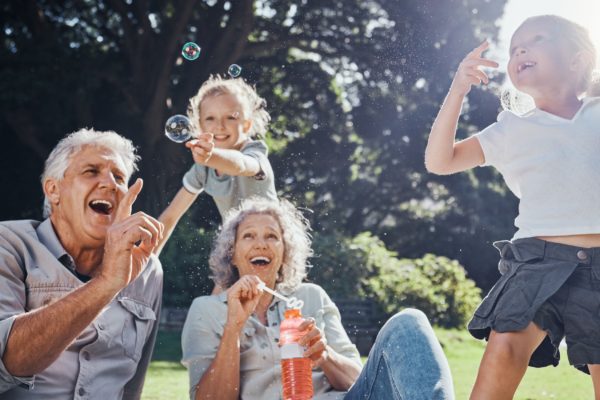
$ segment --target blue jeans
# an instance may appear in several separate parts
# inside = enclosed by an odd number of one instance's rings
[[[379,333],[369,355],[368,360],[357,380],[346,395],[343,400],[411,400],[454,399],[454,392],[450,369],[442,349],[427,318],[423,312],[415,309],[407,309],[398,313],[388,320]]]

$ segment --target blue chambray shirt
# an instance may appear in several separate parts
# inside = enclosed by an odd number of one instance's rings
[[[282,399],[282,393],[279,339],[280,325],[284,318],[285,303],[275,297],[267,311],[267,327],[252,315],[243,327],[240,339],[240,399],[247,400]],[[216,354],[227,318],[227,291],[217,295],[199,297],[194,300],[187,315],[182,334],[183,364],[188,369],[190,384],[190,398],[194,399],[197,383],[208,368]],[[360,366],[361,362],[359,352],[349,338],[341,323],[341,318],[337,307],[322,288],[314,284],[303,283],[294,292],[284,294],[305,301],[302,310],[303,317],[313,317],[318,328],[323,331],[328,344],[337,352],[349,358]],[[346,392],[334,391],[322,370],[320,368],[312,370],[314,400],[343,399]]]
[[[0,400],[49,399],[55,400],[68,399],[140,399],[145,375],[150,359],[158,328],[158,319],[162,290],[162,269],[157,257],[153,256],[144,270],[136,280],[126,287],[103,309],[99,315],[47,369],[38,375],[27,377],[16,377],[9,374],[0,358]],[[29,220],[0,222],[0,357],[3,355],[12,325],[16,316],[51,303],[84,284],[75,274],[72,258],[67,254],[57,237],[49,218],[43,222]]]

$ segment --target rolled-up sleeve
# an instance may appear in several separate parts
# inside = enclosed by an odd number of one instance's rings
[[[182,333],[182,364],[188,369],[190,390],[189,391],[191,400],[195,398],[196,390],[197,385],[216,355],[220,342],[221,335],[214,317],[211,313],[215,310],[215,304],[207,297],[201,297],[194,300],[188,312]]]
[[[25,312],[26,292],[26,288],[24,282],[24,273],[18,257],[12,247],[4,238],[0,237],[0,393],[5,392],[17,386],[21,386],[29,388],[33,388],[34,377],[17,377],[10,374],[7,370],[3,361],[7,343],[14,321],[18,315]],[[0,233],[4,233],[1,227],[0,228]]]
[[[242,150],[242,153],[247,156],[251,157],[257,160],[260,170],[253,178],[257,180],[262,180],[269,181],[273,180],[274,174],[272,168],[268,159],[268,148],[266,144],[260,140],[249,142]]]
[[[207,167],[198,164],[194,164],[183,177],[183,185],[185,189],[191,193],[196,194],[200,193],[204,188],[206,183],[207,175]]]

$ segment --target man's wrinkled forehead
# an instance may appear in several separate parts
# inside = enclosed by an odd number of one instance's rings
[[[108,166],[112,169],[116,169],[128,179],[131,173],[127,167],[125,162],[121,156],[115,151],[107,147],[95,145],[84,145],[79,149],[72,153],[69,159],[69,165],[67,170],[74,168],[79,169],[88,166],[93,166],[99,168],[104,166]]]

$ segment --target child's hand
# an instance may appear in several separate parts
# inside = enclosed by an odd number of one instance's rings
[[[211,158],[214,147],[214,138],[212,133],[204,132],[199,135],[199,138],[188,141],[184,144],[191,150],[194,161],[199,164],[206,165],[210,158]]]
[[[450,89],[450,91],[458,94],[464,96],[470,92],[472,85],[478,85],[482,83],[488,84],[490,78],[479,68],[482,66],[497,68],[499,64],[497,62],[482,58],[482,53],[488,49],[489,44],[486,40],[468,54],[467,55],[460,64],[456,73]]]

